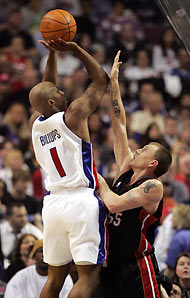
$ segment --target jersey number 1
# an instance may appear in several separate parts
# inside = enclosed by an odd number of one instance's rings
[[[66,174],[64,170],[60,160],[57,152],[56,147],[54,147],[50,149],[50,153],[55,166],[60,176],[62,177],[66,176]]]

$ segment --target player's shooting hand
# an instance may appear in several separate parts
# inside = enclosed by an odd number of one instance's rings
[[[51,40],[48,42],[51,47],[56,50],[61,51],[74,51],[74,49],[76,49],[77,44],[74,42],[65,42],[65,41],[61,39],[56,39],[58,40]]]
[[[111,75],[111,79],[118,79],[119,69],[119,68],[122,63],[123,62],[119,61],[121,51],[119,50],[116,55],[114,59],[114,62],[112,66]]]
[[[47,42],[43,40],[38,40],[38,42],[45,46],[50,52],[56,51],[55,50],[54,48],[50,46],[49,42]]]

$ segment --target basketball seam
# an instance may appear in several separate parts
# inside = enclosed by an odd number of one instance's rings
[[[64,29],[60,29],[51,31],[41,31],[41,33],[47,33],[58,32],[63,30],[67,30],[67,28],[62,28]],[[71,30],[75,25],[71,27],[70,26]],[[74,31],[69,30],[69,31],[74,32]]]
[[[70,39],[70,26],[69,25],[71,23],[72,17],[71,18],[70,23],[68,21],[64,14],[63,15],[59,9],[58,11],[64,18],[66,20],[69,31],[68,34],[69,32],[69,41]]]
[[[48,33],[52,33],[66,30],[64,29],[60,29],[62,30],[58,30],[54,31],[56,30],[52,31],[42,31],[40,32],[44,34]],[[75,33],[75,31],[70,31],[71,33]],[[68,31],[67,33],[69,33]]]
[[[44,18],[43,19],[43,20],[46,19],[56,22],[62,25],[69,25],[67,24],[69,23],[65,24],[61,22],[51,18],[46,17]]]
[[[64,14],[59,10],[58,11],[65,19],[67,23],[68,26],[70,24],[72,20],[72,15],[69,23],[68,21]]]

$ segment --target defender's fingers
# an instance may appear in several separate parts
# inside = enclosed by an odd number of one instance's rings
[[[120,56],[121,50],[119,50],[116,55],[114,61],[114,62],[118,62]]]

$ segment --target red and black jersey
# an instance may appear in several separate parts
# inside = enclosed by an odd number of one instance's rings
[[[162,214],[162,207],[163,203],[162,199],[156,211],[153,216],[149,214],[141,207],[113,214],[109,213],[108,215],[109,231],[109,247],[108,264],[119,263],[126,263],[140,257],[145,255],[149,255],[152,250],[152,246],[154,239],[155,228],[159,225],[160,218]],[[149,179],[154,179],[149,177],[144,177],[132,184],[129,183],[133,174],[132,170],[121,175],[117,180],[113,186],[112,190],[119,195],[121,195],[134,188],[139,186],[140,184]]]

